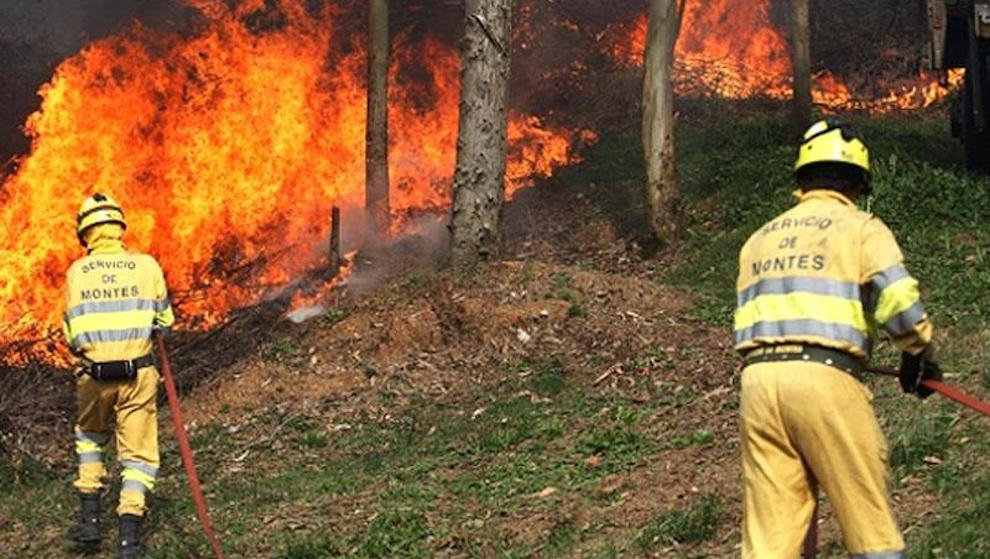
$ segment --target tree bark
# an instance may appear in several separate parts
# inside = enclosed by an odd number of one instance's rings
[[[366,240],[375,245],[380,244],[387,237],[390,223],[388,154],[388,79],[389,57],[389,21],[387,0],[369,0],[369,48],[366,143],[366,196],[365,207],[368,220]]]
[[[810,30],[809,0],[792,0],[792,61],[794,85],[793,114],[793,124],[796,135],[803,133],[811,123],[812,113]]]
[[[662,243],[668,242],[678,235],[680,227],[680,194],[677,183],[675,159],[675,129],[674,98],[672,74],[674,58],[674,50],[679,32],[681,17],[685,0],[650,0],[643,92],[643,106],[642,139],[647,179],[646,186],[646,204],[650,228]]]
[[[506,163],[507,123],[507,106],[510,63],[512,0],[467,0],[465,6],[465,34],[461,49],[461,93],[456,166],[454,179],[451,224],[451,257],[453,266],[471,266],[479,261],[495,258],[498,253],[498,234],[500,213],[504,195],[504,179]]]

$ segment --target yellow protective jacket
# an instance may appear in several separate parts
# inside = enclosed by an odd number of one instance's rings
[[[63,319],[63,331],[72,352],[90,362],[100,362],[135,359],[151,353],[153,330],[169,330],[174,322],[174,315],[168,297],[162,270],[154,258],[145,254],[127,252],[120,239],[110,236],[97,238],[90,242],[88,254],[74,262],[67,273],[67,304]]]
[[[857,209],[852,201],[836,191],[815,190],[799,194],[797,205],[766,224],[749,238],[740,253],[736,311],[734,321],[735,348],[741,352],[763,345],[786,343],[810,343],[846,351],[864,360],[868,359],[878,326],[886,330],[900,349],[919,355],[931,341],[932,325],[920,301],[918,282],[904,269],[902,253],[891,232],[878,218]]]

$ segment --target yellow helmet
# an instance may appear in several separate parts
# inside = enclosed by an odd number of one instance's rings
[[[88,230],[97,225],[111,223],[115,223],[126,229],[126,222],[122,208],[113,198],[99,193],[95,193],[83,201],[77,215],[77,235],[80,242],[85,246],[84,234]]]
[[[854,166],[863,172],[864,184],[867,188],[871,179],[868,148],[851,127],[836,120],[829,119],[819,121],[814,124],[805,132],[794,167],[795,173],[811,165],[829,163]]]

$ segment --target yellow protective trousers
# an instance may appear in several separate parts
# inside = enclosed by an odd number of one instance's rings
[[[853,376],[826,365],[812,362],[784,361],[752,364],[744,369],[741,380],[741,421],[743,474],[745,483],[742,558],[747,559],[794,559],[798,557],[812,518],[818,487],[822,487],[838,518],[845,546],[855,559],[895,559],[904,557],[904,543],[891,510],[888,492],[887,446],[872,407],[872,393]]]
[[[77,380],[78,422],[75,427],[76,451],[79,461],[78,478],[73,486],[81,493],[96,493],[101,491],[107,482],[107,472],[104,461],[104,449],[111,437],[111,418],[115,423],[117,453],[122,469],[122,479],[118,515],[131,514],[143,517],[146,506],[146,494],[153,489],[159,464],[156,397],[159,377],[155,367],[146,367],[139,370],[135,379],[128,381],[100,382],[83,373]]]

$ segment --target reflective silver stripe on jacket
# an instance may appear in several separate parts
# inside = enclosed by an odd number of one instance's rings
[[[870,281],[876,287],[878,292],[881,291],[892,284],[904,278],[910,277],[909,273],[902,265],[895,265],[873,276]]]
[[[917,323],[924,317],[925,311],[923,304],[919,301],[907,309],[896,315],[884,324],[884,328],[892,335],[897,336],[912,331]]]
[[[785,338],[797,336],[814,336],[826,338],[830,340],[847,342],[868,352],[870,345],[867,336],[852,326],[809,319],[802,319],[798,320],[768,321],[757,322],[753,326],[734,331],[735,344],[739,344],[756,338],[763,337]]]
[[[127,300],[109,301],[93,301],[82,303],[71,308],[65,313],[67,321],[87,314],[121,312],[141,310],[152,310],[159,313],[169,307],[168,300],[140,299],[125,299]]]
[[[77,347],[83,344],[92,344],[104,342],[115,342],[140,339],[147,339],[151,337],[152,333],[152,327],[146,327],[122,329],[111,329],[90,331],[81,333],[73,338],[72,346]]]
[[[870,552],[854,554],[851,555],[851,559],[903,559],[907,556],[902,549],[901,551],[892,551]]]
[[[798,292],[839,297],[856,301],[860,301],[860,286],[853,282],[802,276],[778,278],[769,278],[761,280],[756,283],[737,293],[737,307],[741,307],[761,295],[787,294],[794,292]]]
[[[121,466],[126,469],[132,469],[140,472],[150,477],[155,478],[157,475],[158,468],[140,461],[126,460],[121,462]]]

